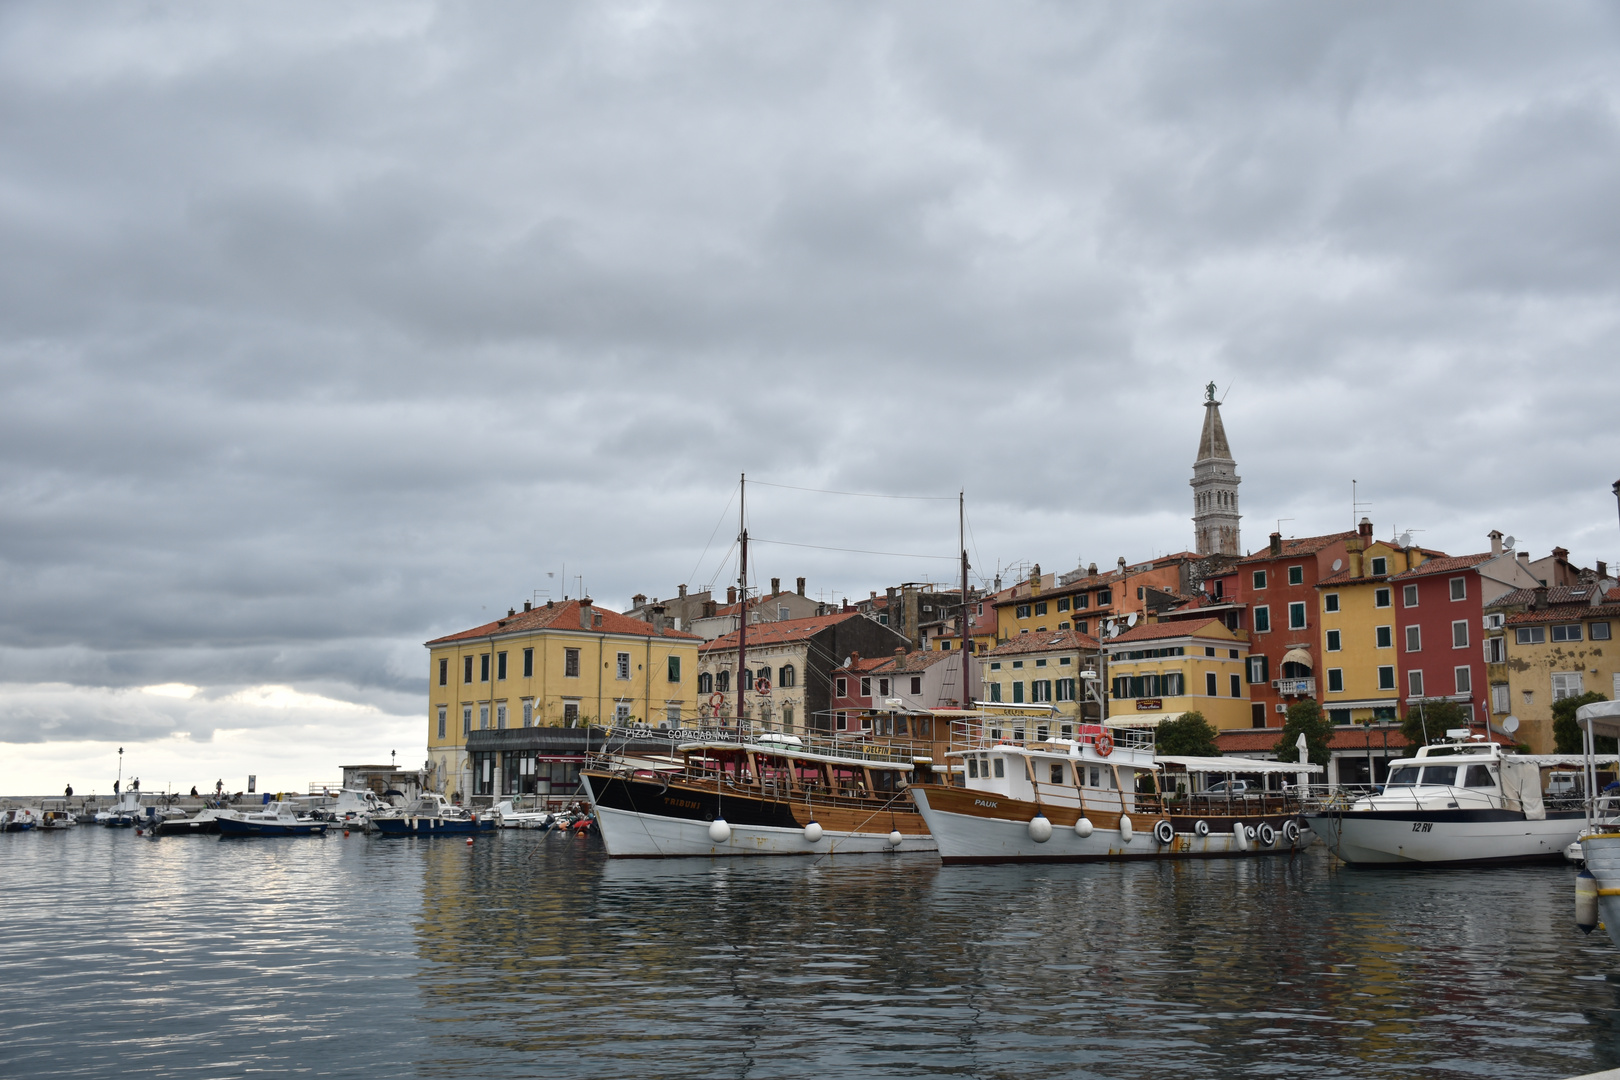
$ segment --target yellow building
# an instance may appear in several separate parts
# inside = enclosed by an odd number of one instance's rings
[[[1105,641],[1111,692],[1107,724],[1111,727],[1149,727],[1197,710],[1216,729],[1248,728],[1252,725],[1247,678],[1247,631],[1231,631],[1219,619],[1145,623]]]
[[[701,638],[595,607],[588,598],[510,611],[505,619],[429,641],[428,752],[439,790],[470,796],[547,793],[551,779],[535,780],[547,757],[577,757],[569,738],[544,735],[540,729],[577,729],[636,724],[674,727],[697,718],[698,648]]]
[[[1615,648],[1614,635],[1620,628],[1620,589],[1602,597],[1595,586],[1528,590],[1536,595],[1526,610],[1506,615],[1503,665],[1507,685],[1493,684],[1493,712],[1514,714],[1521,722],[1515,736],[1538,753],[1553,753],[1552,704],[1561,699],[1595,691],[1612,700],[1620,700],[1620,649]]]
[[[1346,566],[1318,582],[1322,668],[1318,685],[1318,699],[1324,711],[1336,724],[1396,721],[1402,693],[1400,689],[1395,588],[1388,579],[1418,565],[1434,553],[1372,539],[1372,524],[1363,518],[1357,536],[1346,541]]]
[[[1009,722],[1016,730],[1027,725],[1036,738],[1057,737],[1072,738],[1076,722],[1098,720],[1095,701],[1084,707],[1086,689],[1080,673],[1096,669],[1099,647],[1096,639],[1071,629],[1052,633],[1019,636],[979,657],[983,701],[978,706],[991,712],[1026,718]]]

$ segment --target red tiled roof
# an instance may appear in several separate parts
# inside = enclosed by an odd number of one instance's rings
[[[1219,626],[1225,632],[1225,626],[1217,619],[1209,619],[1202,622],[1187,620],[1169,622],[1149,623],[1135,627],[1109,640],[1109,645],[1169,638],[1197,636],[1201,631],[1211,625]]]
[[[858,612],[847,612],[815,617],[755,624],[750,624],[747,629],[747,643],[749,647],[779,644],[806,639],[839,622],[866,616]],[[733,631],[702,646],[701,652],[726,651],[735,651],[738,646],[739,631]]]
[[[580,601],[574,600],[521,612],[471,629],[434,639],[425,644],[429,647],[458,641],[545,630],[572,631],[668,638],[684,640],[701,640],[700,636],[670,629],[658,630],[650,623],[592,605],[593,625],[587,628],[580,625]],[[595,625],[595,618],[600,618],[600,625]]]
[[[905,654],[890,657],[881,665],[873,670],[897,673],[915,673],[923,671],[957,654],[950,651],[934,651],[916,650]]]
[[[1004,644],[979,655],[991,657],[1068,650],[1097,650],[1099,646],[1098,639],[1071,629],[1017,635]]]
[[[1593,586],[1552,586],[1547,588],[1546,602],[1550,604],[1590,604]],[[1495,599],[1487,607],[1491,608],[1514,605],[1529,605],[1535,601],[1537,590],[1533,588],[1524,588],[1507,593]],[[1620,602],[1620,589],[1610,590],[1605,599]]]
[[[1337,542],[1348,540],[1358,535],[1354,529],[1344,532],[1311,537],[1286,539],[1281,542],[1282,552],[1276,556],[1271,553],[1269,547],[1238,560],[1239,565],[1266,562],[1274,559],[1295,558],[1318,553],[1323,549]]]
[[[1504,622],[1510,626],[1545,623],[1564,623],[1599,618],[1612,618],[1620,615],[1620,603],[1611,604],[1607,603],[1595,606],[1579,605],[1564,605],[1510,614]]]
[[[1443,556],[1428,559],[1417,567],[1395,575],[1390,580],[1402,580],[1475,568],[1479,565],[1497,557],[1488,552],[1461,556]]]
[[[1316,582],[1318,586],[1351,584],[1359,582],[1383,582],[1406,572],[1396,572],[1395,574],[1373,575],[1368,568],[1372,556],[1363,555],[1364,574],[1360,577],[1354,577],[1348,567],[1342,571]],[[1449,558],[1442,552],[1418,548],[1412,550],[1420,552],[1428,561]]]
[[[1620,587],[1616,587],[1608,591],[1605,597],[1605,601],[1611,601],[1620,602]]]

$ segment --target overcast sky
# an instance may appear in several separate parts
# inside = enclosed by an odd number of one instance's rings
[[[1353,478],[1380,535],[1411,528],[1424,545],[1465,554],[1500,527],[1538,558],[1561,543],[1581,562],[1619,561],[1616,325],[1620,256],[1620,16],[1611,4],[517,4],[0,6],[0,791],[109,790],[123,744],[127,770],[160,784],[303,785],[357,759],[423,759],[427,638],[477,624],[540,591],[585,590],[609,608],[730,577],[737,474],[790,486],[967,498],[976,571],[1140,559],[1192,545],[1190,474],[1205,382],[1217,382],[1242,483],[1244,545],[1349,527]],[[844,498],[750,485],[752,533],[796,543],[946,557],[956,549],[955,504]],[[755,570],[834,598],[952,572],[950,562],[758,545]]]

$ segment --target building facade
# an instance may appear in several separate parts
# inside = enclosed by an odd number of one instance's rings
[[[1220,404],[1215,398],[1215,383],[1210,383],[1206,390],[1205,415],[1191,481],[1194,497],[1195,550],[1200,555],[1241,556],[1239,489],[1241,479],[1237,474],[1220,413]]]
[[[1188,712],[1199,711],[1210,724],[1220,730],[1252,726],[1248,694],[1248,650],[1244,632],[1232,632],[1217,618],[1199,623],[1193,620],[1149,623],[1103,641],[1110,687],[1109,727],[1152,727]]]
[[[1096,638],[1069,628],[1061,631],[1017,636],[978,657],[984,706],[1028,707],[1032,716],[1043,716],[1055,726],[1050,730],[1062,737],[1072,737],[1075,723],[1100,721],[1100,711],[1094,697],[1088,696],[1083,672],[1098,672],[1100,645]]]

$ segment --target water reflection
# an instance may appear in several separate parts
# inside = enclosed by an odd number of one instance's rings
[[[1287,860],[1111,866],[943,868],[925,855],[823,861],[607,862],[592,840],[518,832],[466,844],[444,839],[217,842],[193,837],[144,842],[124,833],[85,829],[73,836],[0,836],[0,891],[11,923],[0,943],[0,1075],[237,1075],[258,1070],[326,1076],[1012,1076],[1280,1075],[1562,1077],[1620,1064],[1620,955],[1599,935],[1583,939],[1569,924],[1570,875],[1565,869],[1397,875],[1336,870],[1322,854]]]

